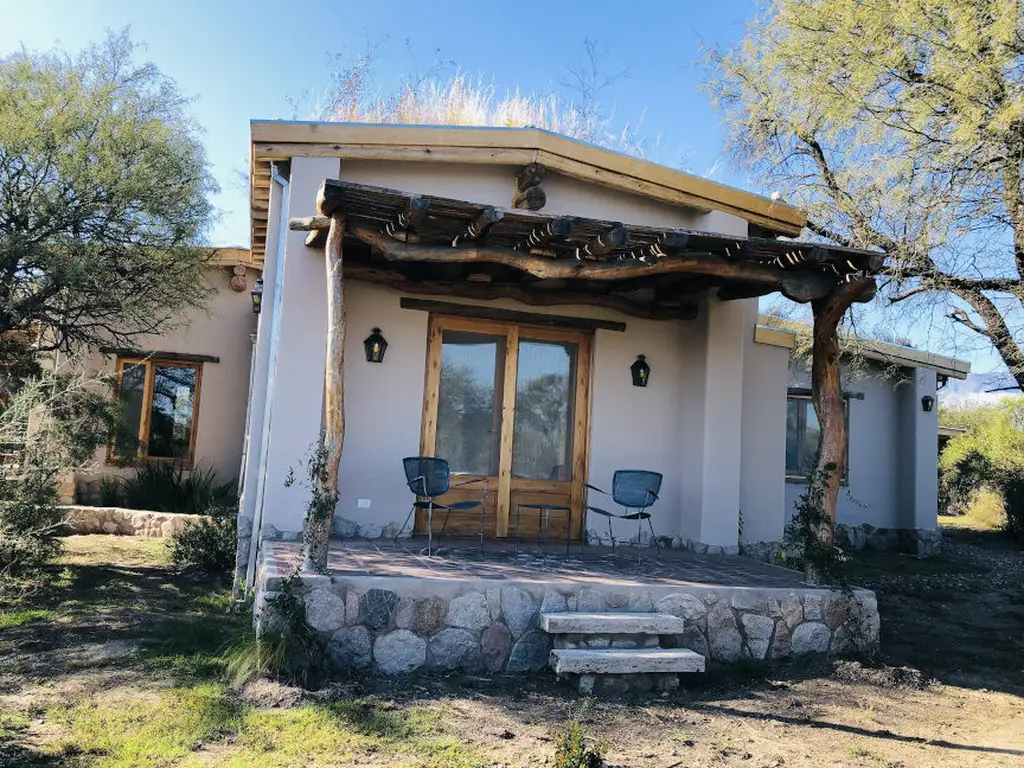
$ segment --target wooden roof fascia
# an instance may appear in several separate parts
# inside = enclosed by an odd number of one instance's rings
[[[534,128],[478,128],[435,126],[408,126],[330,123],[296,123],[252,121],[251,130],[254,157],[303,156],[298,154],[361,157],[368,159],[415,159],[448,162],[471,162],[513,164],[537,162],[576,177],[701,210],[722,210],[783,234],[797,236],[807,220],[803,213],[788,205],[679,171]]]

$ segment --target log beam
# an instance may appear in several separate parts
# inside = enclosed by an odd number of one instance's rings
[[[641,262],[673,255],[685,247],[689,239],[689,234],[680,232],[667,232],[662,234],[657,243],[647,245],[631,250],[630,257]]]
[[[350,230],[354,237],[376,249],[387,259],[394,262],[464,263],[493,263],[515,268],[542,279],[575,279],[601,281],[613,281],[665,274],[684,273],[763,284],[797,302],[803,303],[828,296],[836,285],[835,278],[823,273],[803,272],[790,272],[766,265],[750,262],[733,261],[707,253],[686,252],[663,258],[649,264],[631,260],[601,262],[552,259],[527,255],[512,249],[493,247],[475,247],[454,249],[447,246],[412,245],[400,243],[384,237],[374,230],[355,226]]]
[[[813,316],[812,363],[812,399],[821,430],[817,463],[808,486],[808,498],[821,498],[824,520],[814,533],[820,553],[830,553],[833,547],[837,500],[846,459],[847,437],[847,421],[844,408],[840,373],[840,350],[838,327],[844,315],[853,303],[870,301],[876,290],[874,278],[854,278],[839,285],[828,295],[811,301]],[[809,558],[806,577],[810,583],[819,583],[824,576]]]
[[[530,163],[517,174],[514,180],[515,191],[512,200],[512,208],[527,209],[533,211],[540,210],[546,203],[546,195],[540,185],[546,175],[546,168],[538,163]]]
[[[576,219],[572,217],[560,217],[537,227],[522,241],[514,246],[517,251],[530,251],[541,248],[549,242],[558,238],[565,238],[571,236],[575,230],[576,224]]]
[[[470,223],[465,231],[453,239],[452,246],[457,247],[461,243],[468,241],[474,241],[483,238],[491,227],[503,218],[504,214],[500,211],[493,208],[486,208]]]
[[[416,230],[421,229],[426,220],[429,207],[429,199],[417,196],[409,199],[406,209],[393,220],[385,225],[382,229],[383,233],[393,238],[399,239],[410,230]]]
[[[313,472],[314,498],[307,509],[303,527],[302,570],[326,574],[332,519],[339,495],[338,478],[344,439],[344,358],[345,324],[343,242],[346,221],[340,214],[332,216],[325,247],[325,261],[327,289],[327,351],[324,375],[325,423],[321,449],[316,455]],[[319,467],[320,456],[324,463]]]
[[[577,259],[592,258],[603,256],[617,248],[625,247],[629,242],[629,234],[627,228],[617,224],[613,229],[594,238],[581,248],[577,249]]]

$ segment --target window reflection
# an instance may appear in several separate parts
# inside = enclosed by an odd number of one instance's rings
[[[575,381],[577,345],[573,343],[540,342],[523,340],[519,346],[512,470],[514,477],[536,479],[571,480],[573,385]]]

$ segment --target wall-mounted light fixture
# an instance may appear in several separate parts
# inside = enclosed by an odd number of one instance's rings
[[[388,343],[383,336],[380,328],[374,327],[370,335],[364,341],[365,354],[367,362],[378,363],[382,363]]]
[[[935,397],[930,395],[926,395],[921,398],[922,407],[924,412],[930,412],[933,410],[935,403]]]
[[[650,367],[645,360],[645,356],[641,354],[637,356],[636,360],[630,367],[633,386],[646,387],[649,379],[650,371]]]
[[[263,294],[263,278],[258,278],[251,293],[252,305],[252,310],[254,314],[260,314]]]

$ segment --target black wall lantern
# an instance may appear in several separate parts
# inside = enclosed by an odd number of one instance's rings
[[[381,329],[374,327],[370,335],[364,341],[365,354],[367,362],[378,363],[382,363],[388,344],[381,332]]]
[[[262,299],[263,295],[263,278],[258,278],[251,293],[252,303],[252,310],[254,314],[259,314],[261,310]]]
[[[641,354],[637,356],[636,360],[630,367],[633,386],[646,387],[648,383],[650,372],[650,366],[646,363],[645,356]]]
[[[934,409],[935,399],[932,395],[926,395],[921,398],[922,407],[924,412],[930,412]]]

